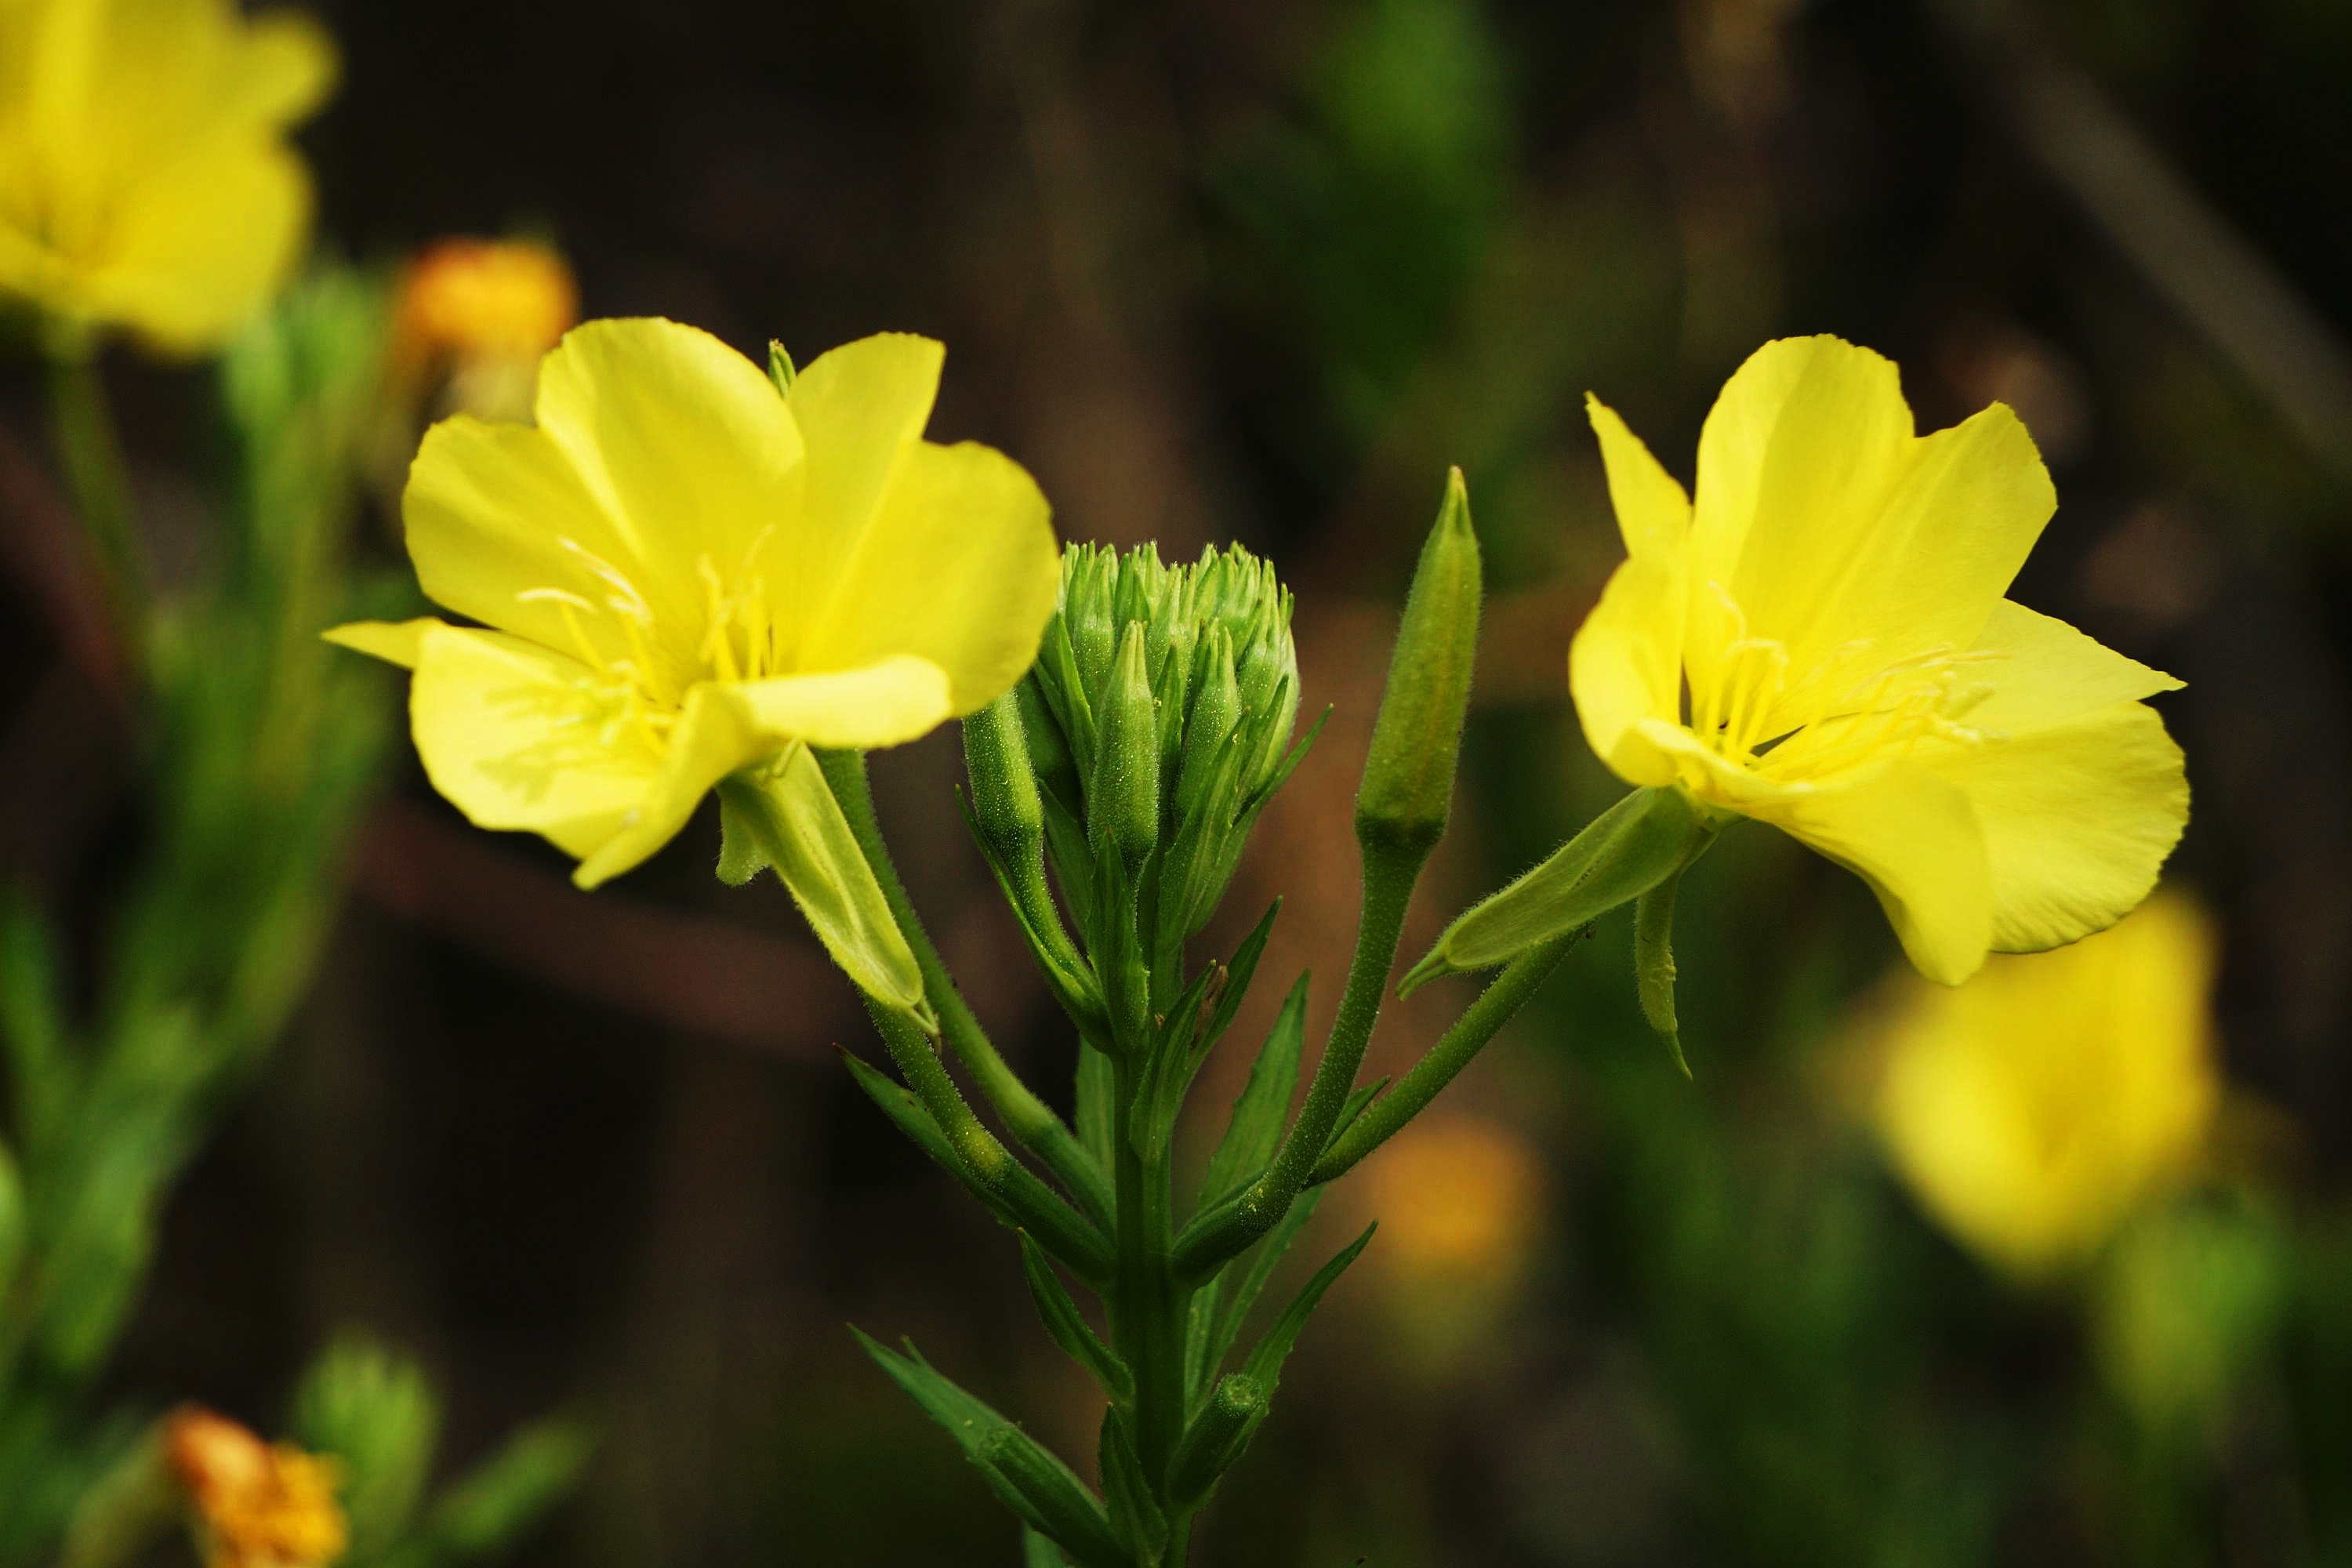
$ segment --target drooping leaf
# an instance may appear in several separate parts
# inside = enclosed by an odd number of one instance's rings
[[[1019,1233],[1025,1279],[1041,1319],[1055,1343],[1089,1373],[1115,1404],[1129,1403],[1133,1397],[1133,1379],[1128,1367],[1094,1331],[1055,1272],[1047,1257],[1025,1230]]]
[[[930,1367],[908,1342],[904,1353],[889,1350],[855,1328],[851,1330],[874,1361],[955,1440],[994,1493],[1031,1528],[1048,1537],[1081,1568],[1134,1568],[1133,1561],[1115,1536],[1102,1503],[1069,1468],[994,1410]]]

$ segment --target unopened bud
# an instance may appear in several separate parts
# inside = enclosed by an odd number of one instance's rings
[[[1095,771],[1087,799],[1088,834],[1096,856],[1116,853],[1132,873],[1159,842],[1160,740],[1156,705],[1148,676],[1142,625],[1129,622],[1119,642],[1116,661],[1103,692]]]
[[[1445,830],[1472,679],[1482,595],[1481,563],[1462,472],[1451,469],[1440,513],[1421,553],[1398,634],[1356,806],[1356,831],[1365,841],[1380,840],[1425,856]]]
[[[1018,698],[1010,690],[961,721],[974,819],[984,843],[998,858],[1010,864],[1026,864],[1041,853],[1044,836],[1044,813]]]

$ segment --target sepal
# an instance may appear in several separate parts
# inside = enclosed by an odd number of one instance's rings
[[[1715,821],[1685,790],[1668,787],[1637,789],[1596,819],[1547,860],[1456,919],[1398,987],[1402,995],[1440,976],[1491,968],[1584,925],[1649,890],[1684,868],[1710,843],[1717,830]]]

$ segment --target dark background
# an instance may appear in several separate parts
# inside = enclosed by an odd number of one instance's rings
[[[1402,583],[1451,462],[1466,468],[1493,590],[1465,789],[1415,935],[1553,845],[1612,797],[1564,700],[1566,642],[1618,552],[1580,402],[1597,391],[1684,477],[1713,390],[1766,337],[1833,331],[1895,357],[1925,429],[2006,398],[2042,441],[2063,505],[2016,595],[2189,681],[2159,705],[2189,754],[2197,812],[2172,875],[2221,914],[2228,1071],[2279,1113],[2262,1188],[2299,1235],[2341,1227],[2352,1106],[2346,963],[2352,922],[2343,617],[2352,496],[2352,9],[2332,0],[1690,0],[733,5],[646,0],[350,0],[319,6],[346,55],[341,93],[310,132],[325,246],[378,261],[444,234],[541,233],[571,256],[588,315],[659,313],[807,356],[884,328],[932,333],[951,349],[932,437],[991,441],[1038,475],[1067,539],[1249,543],[1296,586],[1307,703],[1337,705],[1331,731],[1273,815],[1228,913],[1290,898],[1270,973],[1339,973],[1355,913],[1347,809]],[[610,1435],[589,1487],[527,1545],[533,1563],[1013,1563],[1014,1531],[949,1445],[864,1361],[842,1324],[898,1335],[1070,1452],[1091,1452],[1088,1392],[1032,1321],[1009,1241],[870,1110],[831,1057],[866,1028],[777,887],[719,888],[710,820],[611,890],[576,895],[545,846],[473,833],[431,795],[404,746],[314,999],[170,1206],[162,1266],[117,1373],[122,1389],[201,1397],[266,1426],[315,1344],[354,1322],[422,1355],[450,1391],[453,1464],[526,1415],[583,1400]],[[1860,883],[1751,828],[1685,889],[1686,1086],[1639,1030],[1612,926],[1449,1097],[1535,1161],[1546,1193],[1510,1287],[1433,1340],[1391,1309],[1411,1283],[1367,1269],[1310,1330],[1271,1425],[1203,1530],[1202,1561],[1228,1563],[2336,1562],[2350,1478],[2296,1439],[2291,1371],[2263,1370],[2174,1470],[2132,1469],[2064,1295],[2005,1289],[1919,1218],[1814,1087],[1822,1041],[1895,952]],[[1037,1082],[1061,1085],[1071,1056],[954,815],[952,733],[875,760],[887,827],[977,1007]],[[0,816],[12,868],[71,898],[101,901],[125,774],[97,719],[41,709],[53,640],[5,584],[8,780]],[[194,376],[124,361],[111,367],[146,489],[167,501],[197,456]],[[1409,1061],[1458,997],[1399,1010],[1375,1061]],[[2180,1509],[2167,1546],[2128,1524],[2153,1487]]]

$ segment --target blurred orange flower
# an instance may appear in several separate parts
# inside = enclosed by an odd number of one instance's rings
[[[419,399],[436,373],[448,375],[445,412],[465,411],[488,418],[520,420],[529,416],[538,362],[578,320],[578,289],[571,269],[562,254],[545,244],[524,240],[491,241],[457,237],[425,247],[408,265],[400,282],[392,343],[393,376]]]
[[[322,1568],[341,1556],[347,1546],[346,1521],[334,1497],[339,1470],[333,1460],[311,1456],[289,1446],[267,1444],[247,1428],[200,1406],[183,1406],[169,1418],[163,1441],[167,1463],[198,1514],[207,1536],[207,1568]]]

